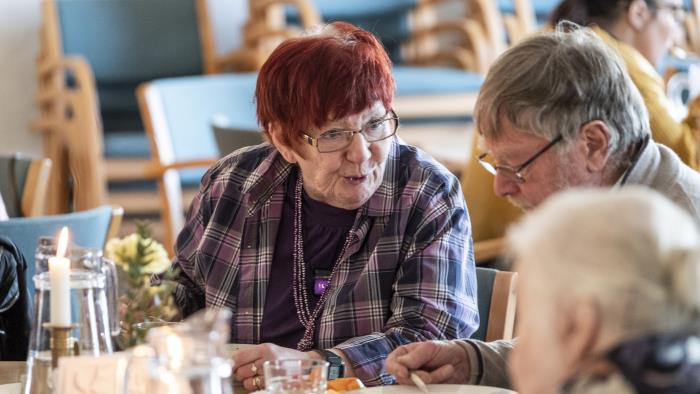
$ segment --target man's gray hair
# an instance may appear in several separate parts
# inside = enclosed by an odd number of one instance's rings
[[[596,120],[604,121],[610,132],[609,153],[613,156],[626,151],[633,143],[650,134],[648,114],[639,91],[634,85],[618,55],[588,28],[581,28],[570,22],[561,22],[554,32],[538,35],[526,40],[505,52],[491,68],[481,89],[476,105],[476,118],[479,131],[487,138],[499,139],[501,132],[500,123],[503,118],[519,129],[550,140],[561,134],[566,142],[572,141],[585,123]]]

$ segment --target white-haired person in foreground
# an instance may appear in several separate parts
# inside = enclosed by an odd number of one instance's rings
[[[683,210],[661,195],[648,189],[633,187],[615,192],[596,190],[576,190],[563,193],[547,201],[507,233],[519,275],[518,300],[519,304],[518,343],[511,357],[510,372],[516,390],[521,394],[574,393],[676,393],[700,393],[700,233],[694,220]],[[458,341],[435,342],[437,351],[425,356],[434,358],[421,366],[431,371],[418,371],[428,382],[436,372],[469,379],[456,368],[466,362],[467,353]],[[419,367],[405,363],[397,350],[389,357],[386,368],[406,384],[408,371]]]

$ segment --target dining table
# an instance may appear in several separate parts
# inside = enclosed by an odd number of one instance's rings
[[[22,361],[0,361],[0,394],[19,394],[21,389],[21,380],[26,370],[26,362]]]
[[[19,384],[26,371],[26,363],[14,361],[0,361],[0,394],[18,394],[20,390]],[[498,388],[479,386],[455,385],[429,385],[431,393],[439,394],[443,393],[466,394],[516,394],[515,392]],[[420,392],[415,387],[407,386],[385,386],[361,390],[360,392],[374,393],[381,394],[407,393]],[[234,392],[238,393],[247,392],[238,384],[234,386]]]
[[[22,361],[0,361],[0,385],[4,385],[16,383],[20,383],[21,377],[26,371],[26,362]]]
[[[26,362],[22,361],[0,361],[0,394],[20,394],[20,385],[22,382],[23,377],[26,373]],[[247,393],[248,391],[244,389],[241,384],[236,382],[234,385],[234,391],[237,393]]]

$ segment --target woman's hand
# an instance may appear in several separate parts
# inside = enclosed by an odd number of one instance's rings
[[[427,384],[468,384],[470,370],[468,354],[460,345],[452,341],[428,341],[408,344],[399,347],[388,355],[385,366],[387,371],[395,376],[399,384],[414,385],[410,378],[410,373],[414,372]]]
[[[269,343],[265,343],[240,350],[235,352],[233,356],[234,368],[234,376],[235,380],[242,382],[245,389],[249,391],[260,390],[264,389],[263,367],[262,366],[265,361],[281,359],[320,359],[321,357],[315,352],[303,352],[292,349],[279,346]]]

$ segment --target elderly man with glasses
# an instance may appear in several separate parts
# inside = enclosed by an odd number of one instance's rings
[[[556,192],[572,187],[601,187],[616,188],[631,185],[641,185],[658,191],[686,210],[696,221],[700,221],[700,175],[684,164],[674,152],[651,139],[649,120],[641,95],[630,79],[618,56],[589,30],[563,23],[554,32],[530,38],[506,52],[491,68],[482,87],[476,106],[477,126],[483,137],[483,154],[478,158],[485,168],[494,175],[493,186],[496,193],[524,210],[534,208]],[[509,384],[505,366],[507,356],[515,343],[508,341],[487,343],[471,340],[460,340],[449,342],[423,342],[400,347],[388,357],[386,369],[396,375],[400,383],[411,384],[408,373],[416,369],[428,383],[465,383],[504,386]]]

